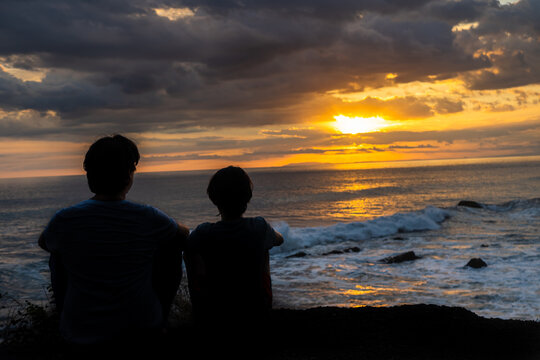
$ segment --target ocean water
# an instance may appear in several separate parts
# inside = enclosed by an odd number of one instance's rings
[[[282,246],[271,250],[271,267],[275,307],[304,308],[316,306],[386,306],[421,303],[464,307],[482,316],[540,320],[540,158],[442,165],[355,170],[248,170],[254,184],[254,195],[245,216],[264,216],[286,239]],[[36,245],[39,235],[56,210],[91,197],[83,176],[25,179],[0,179],[0,291],[16,298],[39,302],[47,298],[48,273],[47,254]],[[201,222],[218,220],[217,211],[206,197],[205,191],[211,172],[151,173],[136,174],[134,186],[127,199],[156,206],[192,229]],[[399,263],[384,263],[381,259],[413,250],[420,259]],[[464,266],[472,258],[481,258],[489,265],[479,270]],[[460,200],[472,200],[481,204],[480,208],[457,206]]]

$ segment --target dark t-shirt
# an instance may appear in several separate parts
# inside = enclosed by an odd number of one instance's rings
[[[76,205],[59,211],[52,219],[43,233],[43,239],[52,256],[58,260],[55,266],[62,266],[67,274],[66,289],[60,322],[60,330],[67,340],[77,343],[95,343],[120,335],[127,330],[146,329],[159,327],[163,321],[160,302],[152,288],[152,274],[154,255],[157,250],[170,245],[175,241],[178,227],[174,220],[156,208],[127,201],[108,201],[86,200]]]
[[[228,315],[234,317],[239,315],[264,312],[270,308],[272,299],[270,276],[268,265],[268,250],[273,247],[276,240],[276,233],[268,223],[261,217],[243,218],[233,221],[222,221],[215,223],[205,223],[198,226],[191,234],[188,239],[187,250],[188,256],[196,255],[200,257],[204,266],[204,275],[201,286],[199,297],[192,297],[194,309],[199,315],[222,317]]]

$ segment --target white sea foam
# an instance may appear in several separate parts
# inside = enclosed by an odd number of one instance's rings
[[[440,228],[440,224],[446,219],[450,217],[450,211],[431,206],[428,206],[422,210],[408,213],[397,213],[391,216],[383,216],[375,219],[362,222],[340,223],[331,226],[319,227],[292,228],[286,223],[282,222],[275,225],[276,230],[283,234],[285,241],[283,245],[272,250],[272,254],[281,253],[287,253],[295,250],[309,248],[317,245],[330,244],[345,241],[364,241],[369,239],[390,236],[399,233],[403,233],[426,230],[435,230]]]

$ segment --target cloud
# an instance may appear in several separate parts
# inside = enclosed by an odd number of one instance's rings
[[[27,69],[45,69],[48,73],[41,83],[26,81],[0,74],[1,108],[12,110],[54,111],[70,124],[69,130],[94,124],[98,117],[107,117],[106,123],[130,130],[137,127],[130,123],[139,111],[161,113],[145,125],[150,128],[172,124],[180,128],[191,126],[190,116],[208,120],[210,126],[226,126],[236,112],[258,110],[277,111],[309,101],[314,96],[336,89],[347,89],[352,82],[364,87],[386,85],[385,75],[391,71],[398,74],[393,82],[408,82],[434,76],[442,77],[459,72],[481,69],[487,66],[486,57],[474,58],[472,53],[456,46],[452,28],[456,21],[478,17],[490,8],[487,2],[477,1],[454,11],[464,13],[453,20],[440,18],[441,7],[453,5],[447,1],[348,1],[338,2],[301,0],[272,2],[202,1],[159,1],[155,0],[75,2],[64,0],[46,1],[3,1],[0,5],[0,55],[9,66]],[[171,20],[156,13],[155,8],[189,8],[193,15]],[[429,110],[418,103],[406,111],[418,117],[430,116]],[[252,118],[251,125],[279,122],[279,116]]]
[[[371,97],[367,97],[360,101],[347,103],[343,105],[344,110],[353,114],[360,114],[364,117],[380,116],[386,119],[391,120],[416,119],[426,118],[434,115],[432,108],[414,97],[408,96],[409,97],[395,98],[387,100]]]
[[[334,106],[336,110],[350,116],[360,115],[364,117],[380,116],[388,120],[397,120],[424,119],[439,114],[448,114],[460,112],[464,110],[464,103],[461,99],[456,100],[444,97],[422,96],[416,96],[394,97],[388,99],[384,99],[368,96],[361,100],[355,101],[337,102]]]
[[[440,114],[446,114],[455,113],[463,111],[463,105],[464,105],[463,101],[459,100],[455,101],[444,98],[442,99],[438,99],[435,106],[435,110]]]
[[[533,138],[530,133],[540,133],[540,120],[534,120],[510,124],[479,127],[456,130],[434,131],[404,131],[382,132],[368,134],[347,136],[347,138],[351,138],[355,137],[366,143],[373,144],[389,144],[401,142],[435,141],[441,143],[451,143],[457,141],[479,142],[489,139],[505,138],[515,136],[516,144],[519,140],[528,141]]]
[[[246,140],[236,140],[218,136],[188,139],[184,138],[180,139],[161,141],[148,144],[146,140],[141,142],[141,152],[147,161],[173,161],[210,159],[232,161],[249,161],[303,154],[322,155],[352,155],[360,153],[369,154],[387,151],[400,152],[420,152],[429,151],[435,153],[448,151],[452,144],[460,143],[484,149],[493,149],[499,147],[507,150],[514,149],[514,155],[534,154],[538,147],[537,137],[540,133],[540,120],[521,123],[445,131],[406,131],[380,132],[356,135],[331,133],[322,130],[301,128],[278,131],[262,131],[263,137]],[[177,155],[168,155],[173,152]],[[197,152],[192,151],[197,147]]]
[[[458,35],[456,40],[463,48],[479,57],[486,57],[492,65],[486,69],[468,74],[464,76],[471,89],[479,90],[490,89],[501,89],[533,84],[540,82],[540,26],[538,20],[540,16],[540,4],[535,0],[522,0],[514,4],[505,6],[488,7],[477,18],[478,25],[471,29]]]
[[[439,147],[435,146],[434,146],[430,144],[423,144],[415,146],[403,145],[391,145],[387,148],[389,149],[392,150],[400,150],[419,149],[435,149]]]
[[[538,102],[538,93],[516,89],[506,92],[512,96],[500,101],[488,96],[474,98],[484,90],[496,90],[540,83],[540,6],[536,0],[523,0],[505,7],[493,0],[346,0],[342,1],[308,0],[239,1],[233,0],[128,0],[104,1],[34,0],[3,0],[0,4],[0,133],[3,139],[40,139],[88,142],[89,138],[116,132],[127,133],[139,140],[149,162],[237,159],[251,160],[292,155],[348,154],[353,151],[375,154],[385,151],[441,150],[429,147],[460,142],[484,142],[490,139],[506,149],[510,140],[532,149],[532,139],[539,133],[536,123],[457,130],[433,131],[394,131],[351,136],[310,128],[310,122],[327,122],[340,112],[354,116],[381,116],[389,120],[419,120],[468,111],[510,111]],[[417,83],[437,85],[445,80],[463,81],[468,90],[441,92],[425,86],[419,91],[400,91]],[[398,90],[390,97],[369,92],[387,88]],[[363,92],[355,101],[345,102],[338,97]]]

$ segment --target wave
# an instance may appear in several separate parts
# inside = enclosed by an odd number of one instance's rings
[[[540,198],[534,198],[532,199],[519,199],[506,202],[499,204],[487,204],[479,202],[468,200],[464,200],[458,203],[457,208],[475,208],[488,210],[498,212],[523,212],[536,214],[540,214]]]
[[[428,206],[422,210],[408,213],[399,213],[389,216],[384,216],[371,220],[361,222],[341,223],[329,226],[319,227],[292,228],[285,222],[274,224],[275,229],[284,235],[285,241],[282,246],[272,249],[271,253],[286,253],[295,250],[309,248],[318,245],[331,244],[346,241],[360,242],[373,238],[389,236],[400,233],[439,229],[442,222],[450,217],[450,211],[432,206]]]

